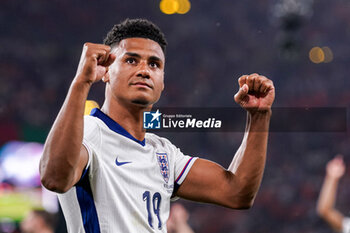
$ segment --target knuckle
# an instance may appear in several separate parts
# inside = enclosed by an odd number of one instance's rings
[[[237,80],[242,81],[245,79],[246,79],[246,75],[243,75]]]
[[[104,46],[104,47],[107,52],[110,52],[111,51],[111,47],[107,45]]]
[[[261,83],[264,79],[264,77],[262,76],[257,76],[256,78],[256,82],[257,81]]]
[[[260,85],[263,81],[263,79],[262,79],[258,77],[258,78],[255,79],[255,83]]]
[[[93,44],[89,42],[85,42],[87,43],[84,43],[84,47],[89,48],[93,45]]]
[[[248,82],[251,83],[254,81],[254,76],[248,76],[247,79]]]
[[[255,79],[259,78],[259,75],[258,74],[252,74],[249,76],[251,79]]]
[[[243,85],[245,82],[245,76],[244,78],[242,77],[238,79],[238,83],[241,85]]]
[[[267,80],[263,80],[262,83],[264,85],[268,85],[269,81],[270,80],[265,79]]]
[[[272,81],[268,80],[268,82],[267,80],[265,85],[271,87],[273,87],[274,86]]]

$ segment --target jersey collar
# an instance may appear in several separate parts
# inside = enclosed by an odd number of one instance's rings
[[[111,130],[128,138],[138,143],[143,146],[145,146],[145,139],[141,141],[135,138],[120,125],[112,119],[107,115],[103,113],[100,109],[96,108],[95,108],[91,111],[90,115],[98,118],[104,122]]]

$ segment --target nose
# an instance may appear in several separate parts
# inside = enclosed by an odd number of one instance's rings
[[[150,72],[148,68],[148,65],[146,64],[140,64],[140,68],[137,72],[136,76],[139,77],[146,78],[144,79],[149,79],[150,77]]]

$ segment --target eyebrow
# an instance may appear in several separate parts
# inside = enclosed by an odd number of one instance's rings
[[[134,57],[141,58],[141,56],[139,54],[130,52],[126,52],[125,54],[129,56]]]
[[[140,55],[136,53],[130,52],[126,52],[125,54],[129,56],[134,57],[141,58],[141,55]],[[161,62],[163,61],[158,57],[156,56],[151,56],[150,55],[149,60]]]

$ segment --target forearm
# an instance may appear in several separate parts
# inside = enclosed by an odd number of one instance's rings
[[[319,198],[317,205],[317,210],[320,216],[324,215],[328,212],[334,208],[336,197],[338,182],[338,180],[330,176],[326,175],[324,182],[322,186]]]
[[[241,187],[241,195],[246,197],[252,201],[255,197],[261,182],[265,165],[267,147],[269,124],[270,123],[271,111],[260,113],[256,113],[252,115],[248,112],[247,121],[247,125],[245,134],[241,145],[233,159],[228,169],[230,171],[233,173],[238,183],[239,187]]]
[[[184,181],[178,190],[177,196],[196,201],[213,203],[235,209],[245,209],[250,208],[260,185],[265,164],[267,143],[268,131],[271,112],[268,113],[248,116],[247,129],[243,141],[232,162],[227,170],[215,163],[202,159],[197,159]]]
[[[79,165],[80,153],[83,137],[83,119],[85,103],[90,87],[90,85],[86,83],[73,81],[70,88],[64,103],[54,123],[45,143],[43,155],[40,164],[40,172],[43,185],[50,189],[55,189],[68,186],[73,186],[72,182],[74,181],[74,169]]]
[[[317,205],[317,211],[318,215],[324,219],[333,229],[339,232],[341,231],[343,218],[344,217],[339,211],[334,208],[336,198],[338,182],[338,179],[335,178],[327,175],[324,182],[322,187]]]

